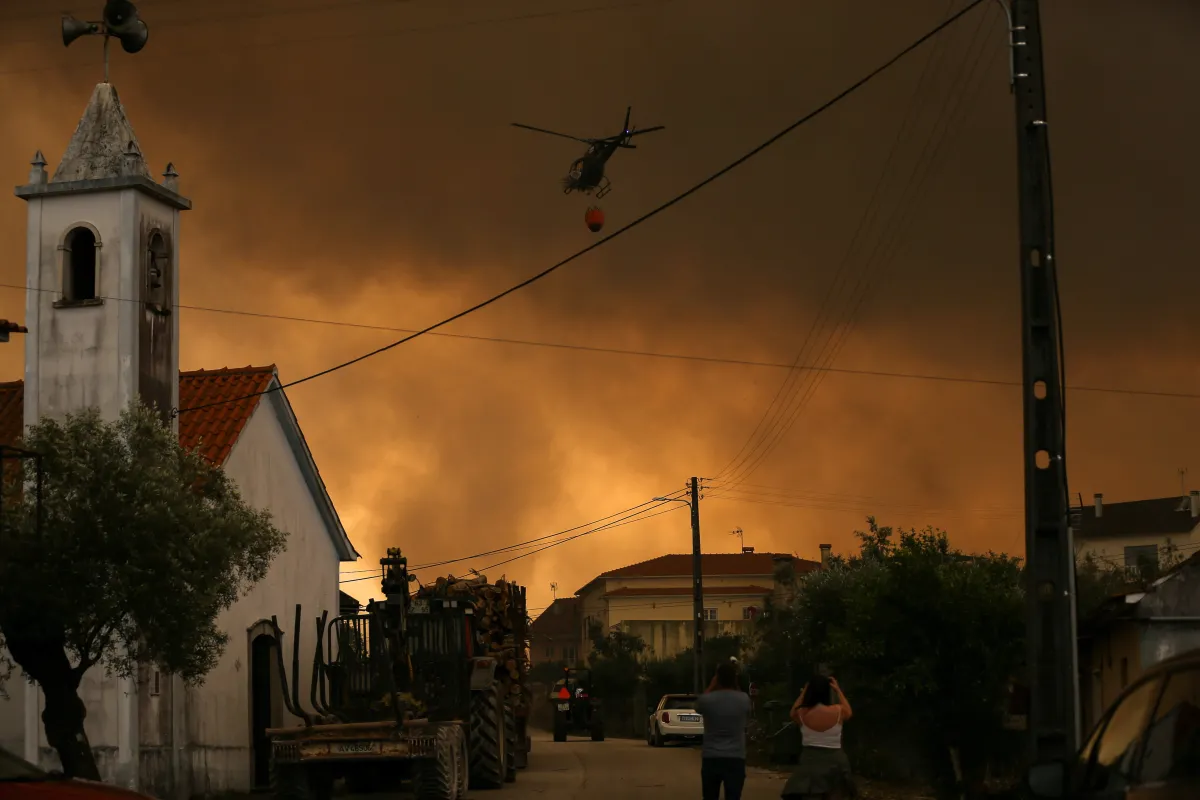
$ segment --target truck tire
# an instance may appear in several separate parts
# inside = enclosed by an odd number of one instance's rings
[[[504,703],[505,760],[505,771],[504,782],[513,783],[517,778],[517,753],[518,745],[515,712],[511,703]]]
[[[269,775],[270,791],[275,800],[329,800],[332,795],[332,780],[325,773],[313,769],[302,763],[288,762],[278,763],[273,756],[270,760]]]
[[[593,718],[590,729],[591,741],[601,742],[605,740],[605,734],[603,720],[600,718]]]
[[[484,789],[500,789],[505,780],[506,762],[505,706],[500,690],[500,684],[496,680],[489,689],[472,693],[470,714],[469,745],[470,786],[471,790]]]
[[[415,800],[458,800],[459,794],[458,780],[460,771],[458,761],[462,754],[461,747],[456,739],[461,738],[454,733],[458,730],[447,726],[439,729],[436,736],[434,757],[417,761],[414,765],[413,786]]]
[[[457,800],[462,800],[467,794],[469,783],[469,756],[467,743],[464,731],[461,727],[457,731],[456,740],[458,751],[458,757],[456,761],[457,775]]]

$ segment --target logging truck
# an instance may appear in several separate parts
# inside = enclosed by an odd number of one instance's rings
[[[467,580],[447,578],[411,593],[407,561],[395,547],[382,560],[384,601],[371,601],[363,613],[339,617],[326,625],[327,613],[316,619],[317,636],[309,699],[314,712],[304,709],[299,696],[300,637],[293,635],[290,692],[284,687],[285,704],[303,725],[270,729],[272,791],[279,800],[323,800],[331,796],[335,780],[344,779],[352,792],[396,790],[409,782],[417,800],[459,800],[470,789],[497,788],[516,779],[517,770],[525,765],[530,743],[524,731],[529,705],[525,677],[528,665],[525,589],[502,580],[491,586],[482,576]],[[279,673],[286,676],[282,646],[277,646]],[[301,627],[301,607],[296,606],[296,633]],[[275,618],[271,618],[277,641],[282,638]]]

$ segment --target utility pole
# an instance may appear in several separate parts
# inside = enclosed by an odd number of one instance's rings
[[[1025,495],[1026,499],[1027,645],[1030,696],[1029,731],[1030,755],[1034,763],[1072,757],[1078,748],[1078,695],[1074,573],[1075,565],[1070,526],[1066,473],[1057,288],[1055,277],[1053,211],[1041,33],[1038,0],[1011,0],[1010,29],[1018,147],[1022,329]]]
[[[693,641],[694,661],[693,692],[698,694],[704,689],[703,674],[704,617],[702,574],[702,557],[700,531],[699,502],[699,479],[692,476],[690,484],[690,501],[692,536],[693,574],[693,597],[694,637]]]

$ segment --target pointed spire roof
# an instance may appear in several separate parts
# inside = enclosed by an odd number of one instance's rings
[[[134,176],[140,176],[152,180],[133,129],[120,102],[115,87],[105,82],[97,85],[50,183]]]

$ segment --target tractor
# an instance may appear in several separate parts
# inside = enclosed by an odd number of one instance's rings
[[[591,670],[567,667],[552,689],[550,699],[553,704],[553,737],[556,742],[565,742],[570,731],[577,735],[590,734],[591,741],[603,741],[605,737],[602,701],[592,695]]]

